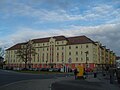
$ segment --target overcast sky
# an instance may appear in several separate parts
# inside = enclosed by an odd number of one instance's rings
[[[68,37],[69,36],[74,36],[85,35],[92,39],[92,40],[99,41],[105,46],[109,49],[109,48],[114,51],[117,55],[120,55],[120,0],[0,0],[0,46],[5,47],[9,47],[17,43],[26,41],[30,39],[37,38],[52,36],[63,35]]]

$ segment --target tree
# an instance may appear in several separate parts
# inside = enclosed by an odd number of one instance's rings
[[[4,62],[4,57],[3,59],[4,55],[4,49],[2,48],[0,48],[0,68],[3,68]]]
[[[34,55],[38,53],[35,52],[35,49],[33,45],[33,41],[29,40],[29,41],[19,46],[19,47],[16,53],[20,60],[23,60],[21,61],[25,63],[25,69],[27,69],[28,61],[30,63],[32,59],[32,56],[36,56]]]

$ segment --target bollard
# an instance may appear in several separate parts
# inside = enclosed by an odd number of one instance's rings
[[[110,76],[110,84],[113,84],[113,78],[114,77]]]
[[[97,73],[95,71],[94,76],[95,79],[97,77]]]

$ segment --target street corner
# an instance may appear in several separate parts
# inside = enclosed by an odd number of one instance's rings
[[[42,80],[36,79],[32,80],[25,80],[12,83],[5,85],[0,87],[0,90],[27,90],[25,89],[30,90],[49,90],[49,85],[51,84],[52,80],[50,79],[42,79],[44,80],[40,79]]]

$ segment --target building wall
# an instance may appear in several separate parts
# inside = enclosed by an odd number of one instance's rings
[[[58,41],[55,39],[50,37],[49,42],[39,43],[33,43],[33,45],[37,54],[35,56],[31,56],[31,59],[33,59],[29,62],[28,63],[32,65],[33,68],[50,67],[52,66],[55,67],[59,68],[65,65],[71,68],[75,68],[77,65],[81,65],[85,67],[86,65],[86,53],[84,52],[88,51],[87,58],[87,62],[89,67],[93,69],[97,63],[98,64],[105,63],[105,60],[109,61],[110,55],[113,59],[114,56],[111,56],[109,51],[107,53],[105,48],[103,49],[100,48],[100,44],[98,43],[94,44],[94,43],[74,44],[68,44],[68,41],[66,40],[62,40]],[[8,65],[16,67],[24,67],[24,62],[17,57],[16,52],[16,50],[8,50],[7,49],[5,58],[6,60]]]

